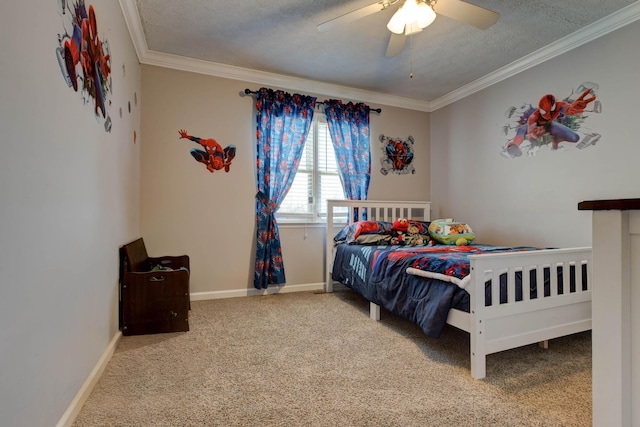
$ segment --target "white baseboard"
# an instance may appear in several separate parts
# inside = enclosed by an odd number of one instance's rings
[[[55,427],[70,427],[80,411],[84,403],[91,393],[101,376],[113,354],[122,336],[121,330],[117,332],[114,336],[90,374]],[[320,283],[296,285],[276,286],[272,286],[267,289],[259,290],[254,288],[250,289],[229,290],[223,291],[201,292],[192,293],[190,297],[192,301],[263,295],[281,293],[324,290],[324,282]]]
[[[92,371],[57,424],[57,427],[70,427],[81,410],[84,403],[91,393],[101,376],[113,354],[122,336],[121,331],[118,331],[114,336],[100,358]]]
[[[285,293],[311,291],[324,290],[324,282],[320,283],[295,285],[271,286],[266,289],[260,290],[255,288],[219,291],[203,292],[199,292],[191,293],[190,297],[192,301],[216,299],[239,297],[264,295],[268,294]]]

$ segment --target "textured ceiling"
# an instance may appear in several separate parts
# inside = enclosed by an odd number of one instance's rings
[[[375,2],[366,0],[135,0],[148,51],[166,53],[254,70],[258,70],[402,97],[431,102],[455,90],[583,28],[637,1],[631,0],[468,0],[473,4],[498,12],[501,16],[493,27],[483,30],[440,16],[425,30],[407,39],[404,51],[396,57],[386,58],[385,53],[390,33],[385,27],[398,5],[327,32],[319,32],[316,25]]]

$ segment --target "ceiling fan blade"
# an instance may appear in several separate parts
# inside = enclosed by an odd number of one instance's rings
[[[330,30],[339,25],[344,25],[367,16],[385,9],[389,5],[385,6],[382,1],[381,1],[348,13],[338,17],[325,22],[318,25],[318,30],[321,32],[325,32]]]
[[[453,19],[476,27],[482,29],[488,28],[496,23],[500,15],[496,12],[459,0],[439,0],[434,7],[435,12]]]
[[[386,53],[386,57],[391,57],[399,55],[403,50],[406,38],[405,33],[399,34],[391,33]]]

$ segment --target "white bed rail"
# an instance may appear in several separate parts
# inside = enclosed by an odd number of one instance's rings
[[[470,290],[470,306],[471,370],[473,378],[482,378],[486,375],[485,355],[591,329],[591,248],[568,248],[494,254],[470,255],[472,281]],[[500,304],[500,276],[506,272],[507,302]],[[522,299],[516,301],[516,272],[522,272]],[[487,279],[491,279],[491,305],[485,305],[485,284]],[[549,295],[545,297],[544,270],[549,269]],[[530,283],[530,270],[536,270],[535,284]],[[586,288],[583,290],[583,265],[586,265]],[[529,291],[534,284],[537,298],[531,298]],[[558,267],[562,268],[562,284],[558,279]],[[574,279],[570,280],[572,267],[574,271]]]

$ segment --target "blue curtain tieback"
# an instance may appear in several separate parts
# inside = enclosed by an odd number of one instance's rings
[[[262,212],[268,215],[270,215],[274,214],[277,208],[277,204],[274,202],[268,199],[267,198],[262,191],[260,191],[255,195],[256,199],[260,201],[261,204],[263,205]]]

